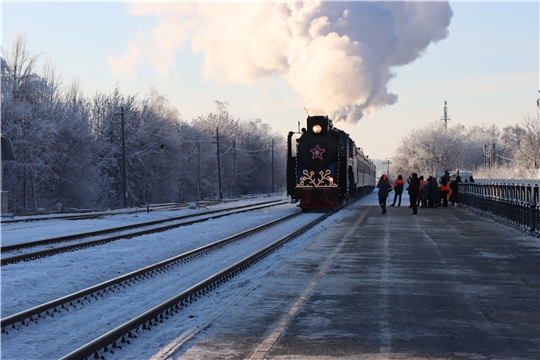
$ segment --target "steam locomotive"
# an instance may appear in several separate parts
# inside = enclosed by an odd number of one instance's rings
[[[334,127],[332,121],[326,116],[307,116],[307,129],[303,128],[300,133],[289,132],[288,136],[287,161],[287,194],[295,201],[300,201],[299,205],[303,210],[314,209],[331,209],[350,199],[365,195],[374,189],[376,181],[376,171],[375,166],[354,142],[347,133]]]

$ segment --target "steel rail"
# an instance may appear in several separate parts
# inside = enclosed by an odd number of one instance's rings
[[[13,327],[20,321],[22,326],[27,325],[25,321],[36,322],[38,318],[42,318],[41,314],[51,316],[56,312],[58,312],[57,308],[65,309],[68,306],[77,306],[77,304],[83,304],[85,300],[89,301],[88,296],[95,298],[103,295],[101,291],[115,290],[126,285],[130,286],[130,283],[141,278],[157,272],[167,271],[173,265],[187,262],[200,255],[209,253],[228,244],[299,215],[303,213],[299,211],[231,236],[181,254],[145,267],[115,278],[73,293],[20,312],[6,317],[0,320],[2,329],[2,333],[7,333],[6,329],[9,325]]]
[[[112,212],[103,209],[81,210],[76,210],[71,214],[61,214],[57,212],[50,212],[37,215],[29,215],[37,217],[31,217],[12,219],[2,219],[2,223],[12,223],[31,222],[51,220],[67,220],[90,219],[105,216],[109,216],[130,214],[149,211],[145,208],[137,208],[131,210]],[[177,204],[153,204],[148,206],[150,209],[159,211],[164,210],[173,210],[187,207],[188,203],[179,203]]]
[[[70,241],[83,238],[110,234],[111,233],[129,230],[141,227],[145,227],[173,221],[180,220],[192,217],[204,215],[231,210],[232,209],[239,209],[281,202],[282,203],[287,203],[281,200],[274,200],[272,201],[264,202],[233,207],[225,209],[208,210],[194,214],[183,215],[169,218],[138,223],[88,232],[69,235],[21,243],[2,246],[0,248],[1,253],[28,248],[32,247]]]
[[[149,330],[180,311],[183,307],[208,293],[269,255],[289,241],[318,224],[325,219],[353,201],[354,200],[321,216],[260,250],[217,273],[136,317],[62,357],[60,360],[74,360],[87,359],[92,356],[100,359],[99,351],[114,353],[115,349],[121,349],[124,344],[130,344],[130,338],[135,338],[138,331]]]
[[[166,231],[183,226],[191,225],[197,223],[244,212],[256,210],[270,206],[274,206],[282,203],[277,203],[273,204],[259,205],[227,212],[223,214],[214,214],[219,211],[213,211],[214,215],[207,217],[189,221],[162,226],[114,236],[68,245],[33,252],[0,259],[0,265],[3,266],[24,261],[29,261],[61,253],[68,252],[95,246],[122,239],[127,239],[140,236]],[[198,216],[207,215],[209,214],[198,214]],[[221,210],[222,212],[228,210]]]

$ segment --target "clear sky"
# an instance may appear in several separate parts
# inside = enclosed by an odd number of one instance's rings
[[[282,58],[270,56],[255,60],[260,65],[256,74],[248,65],[235,61],[235,52],[240,53],[247,48],[256,55],[273,55],[258,47],[269,43],[267,39],[249,42],[261,34],[245,34],[246,42],[231,46],[221,52],[213,52],[243,36],[233,32],[234,40],[228,40],[226,32],[233,26],[210,29],[210,24],[220,24],[216,14],[206,14],[207,31],[202,34],[189,33],[193,12],[187,10],[178,15],[159,12],[153,2],[136,6],[123,2],[30,2],[5,0],[1,3],[2,23],[2,48],[9,49],[17,31],[26,33],[27,45],[35,53],[42,53],[42,60],[51,59],[66,86],[75,78],[89,95],[97,91],[107,92],[118,84],[123,94],[146,94],[151,86],[167,97],[186,120],[214,111],[213,100],[228,101],[231,116],[244,119],[259,118],[284,136],[288,131],[297,129],[299,120],[304,125],[306,116],[302,108],[309,99],[309,86],[299,85],[288,76],[299,68],[310,76],[308,65],[283,69]],[[534,114],[539,93],[539,3],[535,1],[521,2],[450,2],[452,14],[447,37],[429,44],[413,62],[389,68],[395,75],[386,85],[389,92],[397,95],[397,103],[370,107],[358,122],[340,122],[335,125],[349,133],[372,159],[391,158],[402,137],[409,135],[412,129],[423,127],[442,117],[444,101],[448,101],[449,126],[460,123],[466,126],[494,124],[501,128],[519,123],[525,114]],[[231,23],[241,23],[252,14],[244,13],[231,6],[231,14],[224,14]],[[325,66],[337,72],[344,64],[338,61]],[[169,39],[169,43],[157,44],[152,37]],[[378,29],[371,29],[373,39],[379,33]],[[259,19],[261,26],[267,26],[264,19]],[[220,62],[211,60],[231,56]],[[261,75],[262,69],[274,69]],[[362,34],[371,32],[365,27]]]

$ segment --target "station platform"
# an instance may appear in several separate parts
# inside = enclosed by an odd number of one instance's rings
[[[388,207],[388,212],[383,216],[375,192],[351,205],[346,216],[334,226],[318,234],[309,245],[293,254],[266,279],[270,286],[260,286],[198,336],[186,351],[174,358],[183,359],[402,359],[540,359],[540,240],[459,207],[430,209],[418,208],[418,215],[413,216],[405,193],[400,207]]]

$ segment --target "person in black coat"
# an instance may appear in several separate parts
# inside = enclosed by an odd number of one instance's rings
[[[458,188],[460,181],[461,183],[461,178],[460,176],[456,176],[458,177],[453,181],[450,182],[450,185],[451,193],[449,201],[453,204],[451,205],[454,206],[458,201]]]
[[[440,203],[440,193],[437,178],[432,176],[429,182],[429,207],[432,208],[437,208]]]
[[[392,190],[392,185],[388,180],[386,174],[383,174],[379,180],[376,186],[379,189],[378,194],[379,199],[379,203],[382,209],[382,214],[386,214],[386,203],[388,195]]]
[[[413,215],[417,214],[417,202],[420,190],[420,181],[418,177],[417,173],[413,173],[409,183],[409,190],[408,188],[409,193],[411,206],[413,211],[412,213]]]

